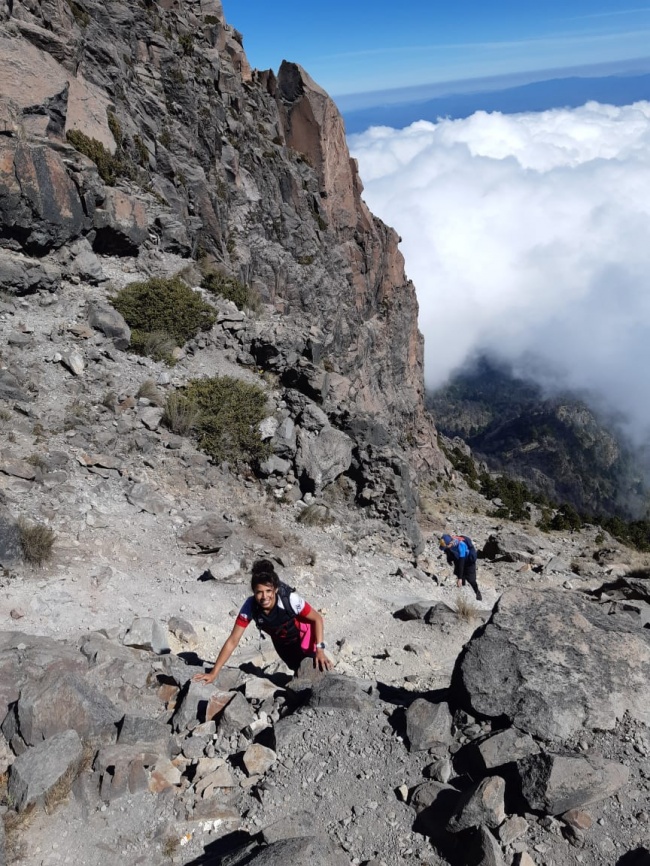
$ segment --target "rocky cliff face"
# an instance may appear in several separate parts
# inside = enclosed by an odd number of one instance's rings
[[[18,295],[56,287],[73,271],[92,277],[89,254],[136,255],[146,247],[210,261],[257,291],[273,316],[262,317],[250,349],[251,361],[280,375],[283,382],[320,402],[334,424],[353,434],[358,445],[359,488],[371,502],[394,488],[395,464],[402,502],[386,508],[393,515],[415,508],[409,465],[439,469],[443,461],[435,443],[435,433],[423,410],[422,339],[417,328],[417,300],[406,275],[395,232],[373,216],[363,202],[356,163],[349,157],[342,120],[332,100],[298,65],[284,62],[278,74],[250,70],[240,35],[226,23],[219,0],[99,3],[94,0],[13,1],[0,4],[0,275],[5,289]],[[383,479],[370,479],[361,467],[372,465]]]

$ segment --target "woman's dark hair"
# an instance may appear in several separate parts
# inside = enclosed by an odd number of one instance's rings
[[[279,585],[279,578],[275,570],[274,564],[269,559],[261,559],[255,561],[252,566],[251,575],[251,586],[253,590],[259,585],[270,585],[277,589]]]

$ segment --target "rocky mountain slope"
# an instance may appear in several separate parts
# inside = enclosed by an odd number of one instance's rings
[[[491,507],[448,468],[422,406],[421,349],[413,290],[405,276],[395,234],[366,211],[335,106],[302,69],[285,63],[277,76],[249,70],[239,35],[225,24],[219,3],[13,2],[0,5],[0,332],[0,861],[28,864],[269,864],[307,860],[316,864],[643,864],[650,855],[650,737],[645,696],[650,672],[648,562],[590,526],[577,533],[542,533],[490,518]],[[317,677],[308,664],[294,679],[252,627],[213,688],[191,683],[191,676],[213,661],[245,596],[252,562],[264,555],[322,612],[334,673]],[[254,463],[214,460],[188,435],[171,430],[164,410],[190,383],[218,376],[262,390],[265,406],[257,431],[266,455]],[[187,290],[212,310],[209,326],[173,349],[173,363],[129,351],[134,335],[109,300],[134,282],[180,275]],[[481,605],[453,582],[434,540],[443,529],[470,532],[480,550]],[[256,311],[208,292],[200,283],[208,267],[260,296]]]
[[[342,121],[333,103],[301,68],[285,62],[277,75],[250,71],[238,34],[227,25],[218,1],[179,4],[15,3],[5,7],[0,59],[0,77],[3,82],[2,212],[3,279],[17,293],[59,286],[62,268],[79,273],[90,250],[107,254],[134,254],[141,248],[205,257],[252,288],[281,315],[251,346],[254,362],[313,394],[337,424],[353,428],[365,451],[389,443],[408,448],[419,465],[438,470],[443,464],[431,425],[422,409],[422,340],[418,331],[416,295],[406,276],[395,233],[370,214],[361,198],[361,183],[346,146]]]
[[[624,442],[622,434],[607,423],[575,395],[566,393],[552,397],[545,396],[540,386],[530,381],[514,376],[508,368],[486,358],[480,358],[472,368],[457,375],[451,383],[435,393],[427,396],[427,403],[443,433],[450,437],[461,436],[478,459],[485,461],[492,471],[501,471],[522,480],[533,490],[546,496],[554,503],[568,503],[584,514],[619,516],[627,520],[645,517],[650,497],[642,468],[643,455]]]

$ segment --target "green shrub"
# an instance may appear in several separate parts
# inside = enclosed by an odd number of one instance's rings
[[[114,155],[109,152],[100,141],[87,136],[79,130],[73,129],[66,132],[66,138],[73,147],[91,159],[97,167],[98,172],[104,183],[110,186],[114,185],[118,176],[133,180],[137,179],[137,169],[119,145]]]
[[[20,536],[20,541],[24,559],[29,563],[39,567],[50,559],[56,535],[52,530],[41,524],[32,524],[22,517],[18,522],[18,528]]]
[[[503,475],[492,476],[487,473],[482,473],[479,477],[481,495],[488,499],[501,499],[503,505],[495,509],[491,516],[518,521],[525,521],[530,520],[530,510],[527,502],[533,501],[540,502],[540,497],[528,489],[524,483]]]
[[[179,278],[154,278],[141,282],[134,282],[124,287],[111,301],[114,307],[122,314],[132,331],[132,348],[144,354],[155,350],[162,359],[168,356],[168,350],[146,344],[147,336],[157,335],[154,341],[158,345],[162,333],[177,345],[182,346],[202,330],[210,330],[216,318],[215,310]]]
[[[249,462],[261,459],[268,454],[268,447],[261,439],[258,426],[265,416],[266,394],[261,387],[230,377],[216,377],[190,381],[184,395],[190,404],[196,404],[201,414],[196,426],[196,434],[199,446],[217,462],[230,461],[240,461]]]
[[[67,0],[67,3],[71,11],[76,22],[80,28],[85,29],[89,24],[91,19],[89,13],[78,3],[73,0]]]
[[[185,56],[192,56],[194,52],[194,36],[190,33],[182,34],[179,38],[179,42]]]
[[[253,290],[233,277],[230,277],[214,271],[210,271],[203,278],[201,286],[212,294],[222,297],[233,302],[239,310],[249,309],[254,311],[260,309],[260,296]]]
[[[113,111],[107,109],[107,122],[112,135],[118,148],[122,147],[123,135],[122,128],[116,115]]]
[[[551,529],[556,530],[577,530],[582,528],[583,524],[583,520],[574,507],[566,503],[562,504],[550,522]]]
[[[138,161],[141,166],[145,168],[149,165],[149,151],[143,139],[140,135],[136,134],[133,138],[134,145],[138,155]]]
[[[160,144],[166,148],[170,147],[172,139],[171,137],[171,133],[168,126],[164,125],[160,134],[159,138]]]
[[[173,392],[168,397],[166,401],[162,422],[170,431],[178,435],[188,435],[197,425],[201,417],[201,412],[198,406],[182,393],[178,392]]]
[[[94,162],[103,181],[108,185],[114,185],[118,174],[117,167],[113,155],[106,149],[102,143],[97,140],[87,136],[79,130],[73,129],[67,131],[66,137],[70,144]]]

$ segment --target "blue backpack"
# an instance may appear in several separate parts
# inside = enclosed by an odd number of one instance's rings
[[[471,539],[467,536],[457,536],[460,540],[464,542],[468,549],[468,552],[466,558],[468,563],[474,563],[477,561],[478,555],[477,551]]]

